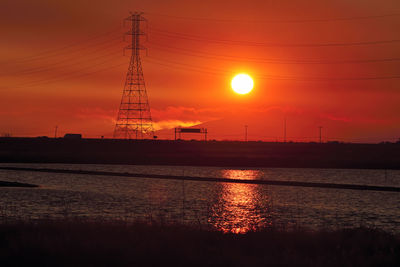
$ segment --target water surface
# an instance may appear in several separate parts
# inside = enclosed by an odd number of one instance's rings
[[[59,218],[72,217],[96,219],[149,220],[159,220],[167,222],[181,222],[195,224],[208,224],[224,231],[243,232],[260,227],[270,226],[291,227],[298,225],[314,229],[329,227],[351,227],[361,225],[375,227],[394,232],[400,232],[400,194],[395,192],[381,192],[298,187],[188,181],[167,180],[106,176],[49,173],[25,171],[10,171],[0,170],[0,180],[39,184],[41,188],[0,188],[0,216],[2,220],[18,219]],[[106,165],[76,164],[0,164],[2,166],[104,171],[170,175],[229,178],[339,183],[386,186],[400,186],[400,171],[396,170],[314,169],[250,168],[238,169],[215,167]]]

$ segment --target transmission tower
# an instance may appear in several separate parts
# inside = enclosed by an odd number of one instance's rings
[[[130,30],[126,34],[131,36],[131,44],[125,48],[131,50],[131,56],[119,110],[114,132],[114,138],[135,139],[142,139],[154,136],[154,134],[150,109],[144,80],[140,55],[140,50],[145,49],[140,44],[140,39],[145,33],[141,30],[140,23],[145,20],[141,13],[136,12],[131,14],[125,21],[129,22],[131,26]]]

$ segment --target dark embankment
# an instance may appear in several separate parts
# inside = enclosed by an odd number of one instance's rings
[[[324,143],[269,143],[265,142],[191,141],[140,140],[85,139],[79,140],[71,140],[60,138],[0,138],[0,162],[7,162],[72,163],[125,164],[191,165],[250,167],[299,167],[322,168],[365,168],[388,169],[400,169],[400,143],[370,144]]]
[[[168,180],[182,180],[208,182],[251,184],[266,185],[291,186],[302,187],[327,188],[336,189],[361,190],[395,192],[400,192],[400,187],[384,186],[376,186],[356,184],[323,183],[294,181],[264,180],[257,180],[259,179],[251,180],[227,178],[205,177],[181,176],[151,174],[129,173],[96,171],[74,170],[57,169],[35,168],[27,168],[4,166],[0,166],[0,170],[27,171],[41,172],[54,173],[75,174],[110,176],[128,177],[135,178],[165,179]]]
[[[0,187],[26,187],[31,188],[38,187],[38,185],[24,183],[14,182],[4,181],[0,181]]]
[[[376,230],[360,228],[354,229],[310,232],[301,230],[286,231],[272,230],[261,230],[240,235],[223,233],[194,226],[147,224],[139,223],[128,225],[121,222],[103,222],[99,223],[66,221],[58,222],[48,222],[0,224],[0,266],[7,266],[277,266],[400,266],[400,240],[398,236]]]

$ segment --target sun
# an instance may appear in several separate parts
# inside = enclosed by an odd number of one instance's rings
[[[253,88],[254,84],[253,80],[249,75],[242,73],[241,74],[237,74],[232,80],[231,82],[231,86],[234,91],[239,94],[246,94],[250,92]]]

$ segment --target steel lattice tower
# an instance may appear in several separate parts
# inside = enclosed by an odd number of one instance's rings
[[[125,20],[130,22],[131,28],[126,34],[131,36],[131,44],[125,48],[132,50],[131,51],[131,57],[124,87],[121,101],[114,133],[114,138],[135,139],[142,139],[148,137],[152,137],[154,134],[150,109],[144,80],[140,55],[140,50],[144,49],[140,44],[140,39],[145,33],[141,30],[140,23],[145,20],[141,13],[134,12]]]

